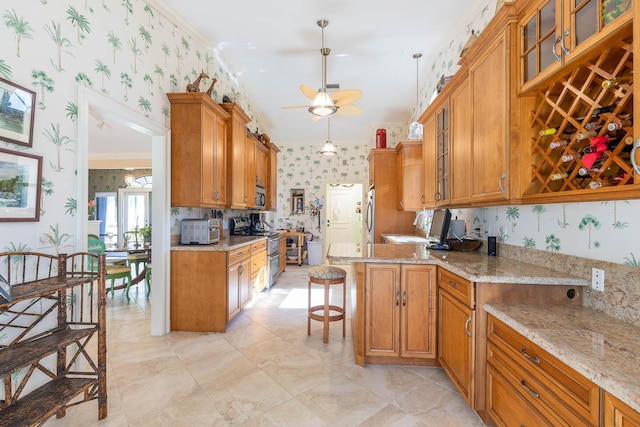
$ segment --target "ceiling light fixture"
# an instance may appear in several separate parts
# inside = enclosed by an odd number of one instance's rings
[[[322,46],[321,50],[322,58],[322,87],[318,92],[313,100],[311,105],[308,110],[311,113],[317,116],[325,117],[333,114],[338,110],[331,98],[327,93],[326,76],[326,63],[327,57],[330,53],[330,49],[324,47],[324,29],[329,23],[329,21],[325,19],[317,20],[317,24],[322,30]]]
[[[417,140],[422,139],[423,132],[423,128],[422,124],[418,122],[418,95],[419,91],[418,78],[419,71],[418,62],[422,55],[421,53],[414,53],[412,58],[416,59],[416,101],[415,108],[416,120],[410,124],[408,138],[412,140]]]
[[[124,178],[125,184],[126,182],[127,187],[131,185],[135,180],[135,175],[128,173],[129,174],[125,174]]]
[[[328,123],[328,136],[327,140],[324,145],[322,151],[320,151],[321,154],[327,156],[332,156],[337,154],[337,150],[335,146],[331,141],[330,136],[330,119],[329,117],[327,121]]]

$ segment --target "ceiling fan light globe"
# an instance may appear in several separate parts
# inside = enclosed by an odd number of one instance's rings
[[[327,141],[324,145],[322,151],[320,151],[321,154],[327,156],[332,156],[337,154],[337,150],[335,146],[331,141]]]
[[[412,122],[410,125],[409,129],[408,138],[412,140],[418,140],[422,139],[423,133],[423,127],[421,123],[417,122]]]
[[[315,97],[311,105],[308,110],[311,113],[318,116],[328,116],[335,113],[338,110],[333,101],[327,93],[323,91],[319,91]]]

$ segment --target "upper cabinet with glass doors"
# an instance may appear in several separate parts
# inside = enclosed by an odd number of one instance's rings
[[[525,7],[519,21],[519,30],[518,43],[520,66],[521,91],[525,92],[561,67],[577,59],[595,43],[613,35],[632,20],[632,0],[541,0]]]

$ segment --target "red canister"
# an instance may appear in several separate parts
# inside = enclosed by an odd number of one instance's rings
[[[377,129],[376,132],[376,148],[386,148],[386,130],[384,129]]]

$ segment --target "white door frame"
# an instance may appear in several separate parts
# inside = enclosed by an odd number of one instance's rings
[[[83,86],[78,86],[77,148],[76,153],[77,189],[77,217],[76,236],[86,236],[87,232],[87,204],[79,202],[88,199],[88,164],[89,120],[90,110],[111,121],[138,131],[151,137],[152,145],[152,178],[154,183],[152,205],[154,224],[152,230],[153,252],[153,291],[151,295],[151,335],[160,336],[170,332],[170,287],[169,283],[170,271],[170,136],[169,129],[121,103]],[[76,243],[80,251],[87,249],[87,239],[78,238]]]

